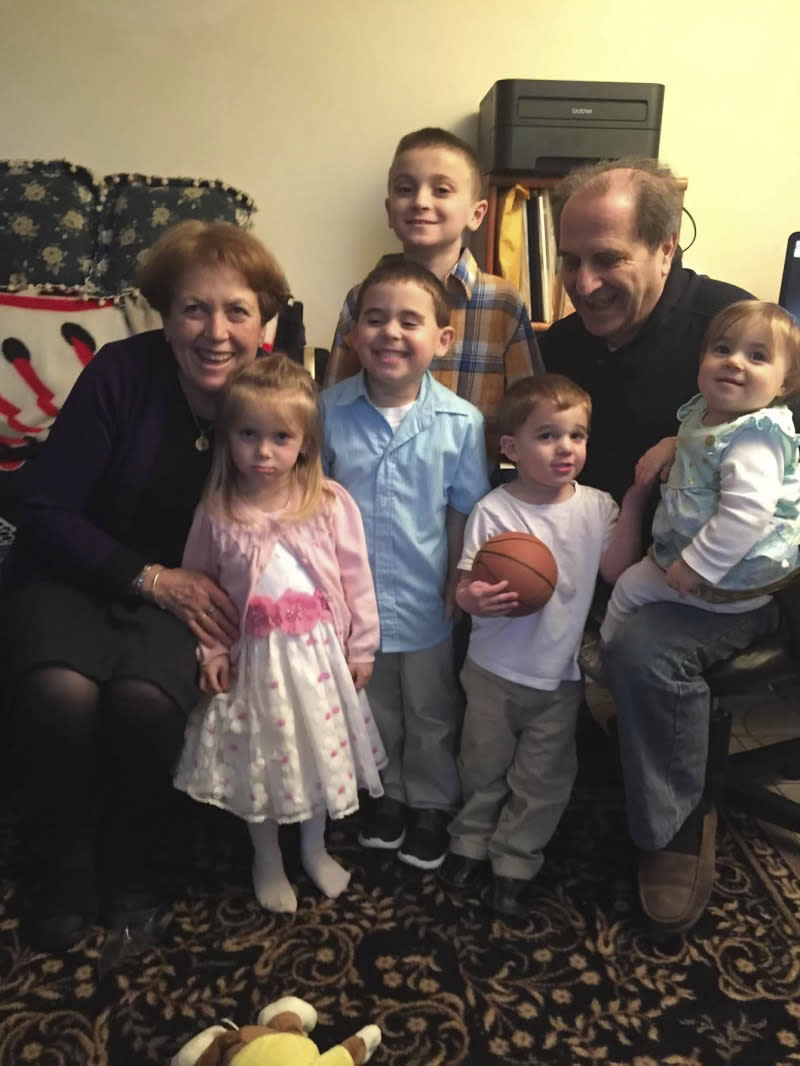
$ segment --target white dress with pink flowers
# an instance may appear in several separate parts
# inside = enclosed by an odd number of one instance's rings
[[[364,691],[357,694],[324,597],[291,552],[277,543],[248,603],[241,652],[228,692],[206,698],[191,714],[174,784],[195,799],[220,806],[249,821],[301,822],[326,809],[333,818],[342,818],[358,809],[358,788],[366,788],[373,797],[383,794],[378,771],[387,760]]]

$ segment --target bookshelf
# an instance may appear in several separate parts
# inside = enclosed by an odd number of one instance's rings
[[[487,273],[500,273],[497,253],[499,208],[506,192],[515,186],[520,186],[532,193],[549,192],[561,181],[561,176],[538,176],[521,173],[493,173],[488,176],[487,200],[488,206],[485,225],[484,268]],[[552,318],[532,322],[535,330],[541,332],[547,329],[552,322]],[[688,183],[687,179],[678,177],[682,203]],[[560,294],[560,283],[556,277],[553,284],[557,294]]]

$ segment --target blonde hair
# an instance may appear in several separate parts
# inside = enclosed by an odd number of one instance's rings
[[[777,304],[765,301],[746,299],[731,304],[718,313],[712,320],[707,329],[702,348],[701,362],[708,350],[733,329],[752,321],[758,321],[769,329],[774,343],[783,345],[787,365],[784,392],[773,399],[772,404],[785,404],[787,398],[800,390],[800,326],[790,314]]]
[[[303,442],[293,472],[294,485],[300,490],[300,500],[297,506],[282,515],[282,521],[299,521],[319,511],[333,494],[326,484],[321,465],[321,422],[315,381],[305,369],[284,354],[262,355],[230,376],[223,390],[215,430],[215,447],[211,468],[202,501],[208,511],[231,520],[238,520],[235,503],[237,472],[230,450],[230,436],[247,402],[270,404],[286,421],[287,425],[299,424],[303,432]]]

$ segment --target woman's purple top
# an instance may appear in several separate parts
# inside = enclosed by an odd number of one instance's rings
[[[32,462],[17,537],[5,570],[12,581],[50,576],[101,589],[115,596],[124,591],[146,563],[155,561],[171,567],[180,565],[182,549],[210,464],[211,452],[198,452],[193,445],[199,432],[179,383],[175,359],[160,329],[105,345],[82,371],[57,418],[41,453]]]

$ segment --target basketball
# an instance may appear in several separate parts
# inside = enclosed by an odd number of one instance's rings
[[[471,575],[473,580],[478,580],[493,584],[504,580],[508,581],[507,591],[516,592],[519,598],[519,606],[509,613],[509,617],[529,615],[542,608],[552,596],[558,577],[557,564],[549,548],[535,536],[521,532],[504,532],[489,539],[480,548],[474,560]]]

